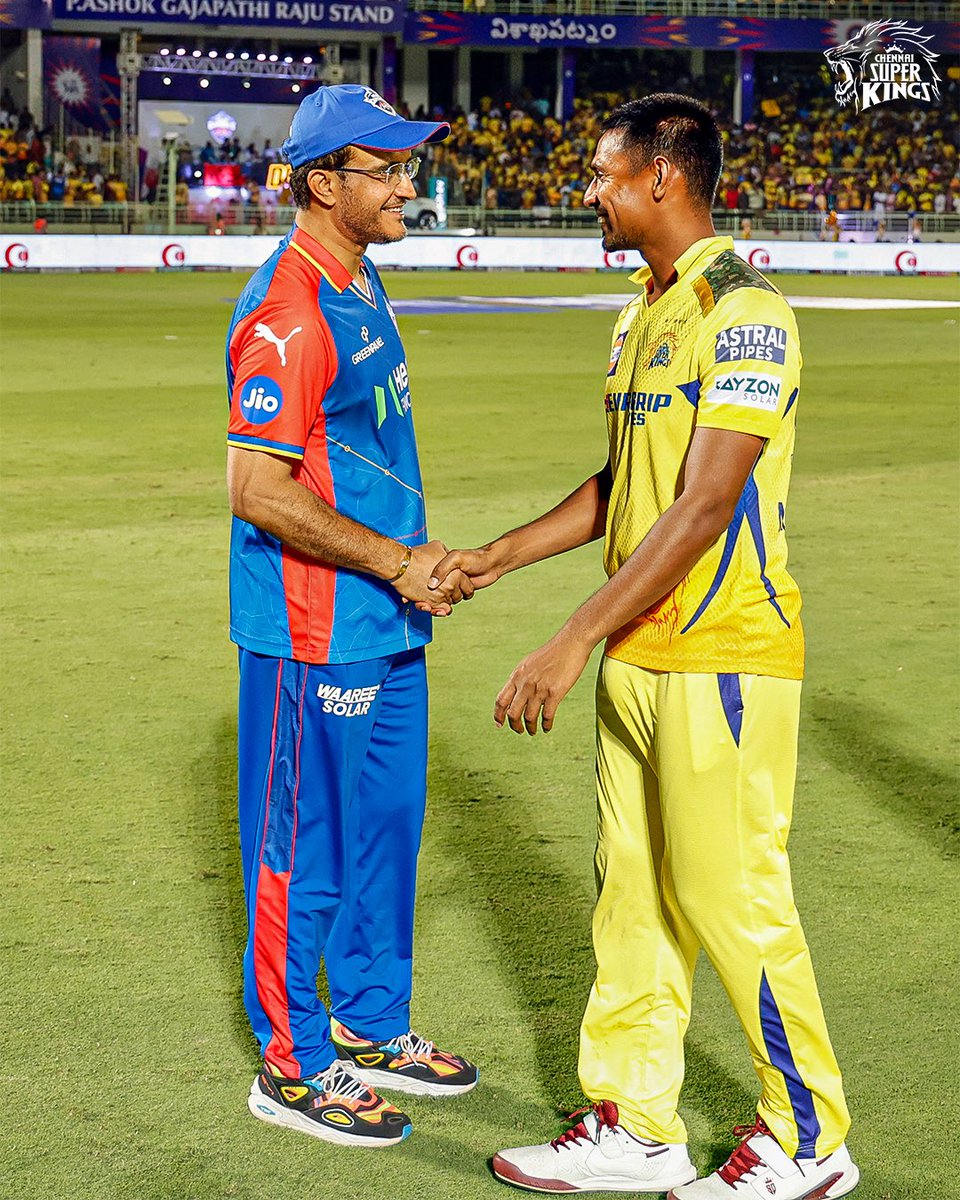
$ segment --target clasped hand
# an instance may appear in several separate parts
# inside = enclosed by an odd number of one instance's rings
[[[443,541],[436,540],[413,547],[410,563],[400,578],[391,584],[403,598],[414,603],[417,610],[443,617],[451,615],[453,605],[463,600],[471,598],[475,589],[470,577],[461,570],[449,569],[438,575],[437,567],[451,557]]]

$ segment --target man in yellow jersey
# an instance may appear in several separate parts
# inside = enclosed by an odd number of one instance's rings
[[[582,1120],[552,1142],[502,1151],[492,1161],[499,1178],[540,1192],[668,1192],[674,1200],[826,1200],[851,1193],[860,1176],[843,1143],[850,1120],[792,893],[786,847],[794,789],[803,651],[799,590],[787,571],[785,517],[802,363],[794,315],[781,294],[715,233],[710,213],[723,158],[719,130],[708,110],[689,98],[661,93],[621,106],[604,122],[584,203],[596,210],[607,250],[639,249],[649,265],[632,277],[640,292],[617,319],[603,396],[609,439],[609,463],[546,515],[476,550],[451,552],[434,574],[461,568],[482,588],[510,571],[605,536],[606,584],[578,608],[553,639],[519,663],[497,698],[494,719],[520,733],[551,729],[558,704],[577,680],[597,643],[606,642],[597,688],[598,899],[593,928],[598,971],[582,1024],[579,1072],[592,1106]],[[697,1181],[678,1108],[695,962],[702,946],[719,974],[745,1031],[762,1089],[756,1119],[721,1169]]]

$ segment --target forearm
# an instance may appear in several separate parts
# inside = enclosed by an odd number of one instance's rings
[[[602,589],[581,605],[554,637],[519,663],[498,696],[493,717],[498,725],[508,721],[514,732],[534,734],[540,717],[545,733],[552,727],[557,707],[581,675],[595,646],[665,597],[684,578],[730,524],[748,478],[762,449],[763,439],[757,435],[706,427],[696,430],[685,457],[681,478],[682,494],[662,514],[636,549]]]
[[[389,580],[397,574],[405,554],[399,543],[339,513],[318,496],[293,479],[274,481],[270,490],[246,489],[237,496],[231,495],[231,505],[236,515],[273,535],[292,549],[336,566],[349,568]]]
[[[668,593],[681,581],[728,526],[732,515],[724,505],[706,504],[681,496],[659,519],[634,552],[614,575],[572,615],[560,632],[572,636],[591,649],[628,622],[643,613]]]
[[[500,575],[504,574],[575,548],[601,537],[604,532],[609,494],[609,472],[606,466],[602,471],[589,478],[552,510],[535,520],[502,535],[488,546],[496,559]]]

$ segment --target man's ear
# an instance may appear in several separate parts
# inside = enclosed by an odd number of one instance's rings
[[[656,156],[651,164],[653,175],[652,193],[655,201],[662,201],[665,197],[668,185],[673,179],[675,171],[671,163],[664,156]]]
[[[332,177],[334,172],[327,170],[318,170],[310,171],[307,177],[307,184],[313,198],[321,205],[328,208],[333,207],[335,200]]]

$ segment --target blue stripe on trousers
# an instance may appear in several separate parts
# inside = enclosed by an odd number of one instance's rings
[[[760,988],[760,1019],[765,1044],[772,1065],[782,1073],[793,1110],[798,1132],[797,1158],[811,1158],[816,1156],[816,1145],[821,1129],[815,1110],[812,1094],[803,1082],[794,1061],[780,1013],[764,970],[762,974]]]
[[[743,714],[743,702],[739,674],[717,674],[718,684],[723,711],[735,743],[739,747],[741,734]]]

